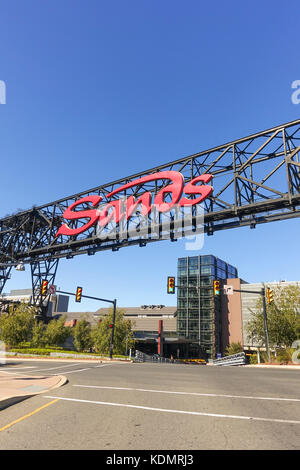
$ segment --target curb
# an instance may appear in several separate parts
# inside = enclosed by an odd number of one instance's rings
[[[0,411],[10,406],[20,402],[29,398],[33,396],[45,393],[50,390],[58,388],[66,384],[69,380],[64,376],[56,376],[59,378],[58,382],[51,386],[45,387],[43,389],[29,393],[28,392],[23,394],[18,393],[20,389],[16,388],[16,394],[8,396],[0,397]],[[25,379],[28,379],[28,376],[21,376]],[[47,376],[43,376],[41,380],[49,377]],[[34,377],[35,381],[38,378]]]

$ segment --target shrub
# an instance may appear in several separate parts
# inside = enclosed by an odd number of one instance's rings
[[[277,350],[277,356],[276,358],[277,362],[284,363],[292,362],[292,355],[294,350],[290,348],[287,348],[283,349]]]
[[[226,356],[236,354],[240,352],[243,352],[243,348],[240,342],[235,342],[237,343],[232,342],[226,349],[225,354]]]
[[[42,347],[46,346],[46,338],[45,333],[46,329],[46,325],[40,322],[39,323],[35,322],[33,329],[32,334],[31,346],[36,347]]]
[[[251,354],[249,357],[249,364],[257,364],[258,362],[258,357],[256,353],[255,354]]]
[[[16,310],[7,314],[2,314],[0,317],[0,322],[1,340],[9,346],[14,346],[20,343],[25,342],[31,340],[34,323],[34,315],[36,312],[35,308],[24,304],[20,304],[16,309]]]
[[[64,324],[66,320],[65,315],[57,320],[54,319],[49,322],[45,329],[44,334],[43,345],[56,346],[62,345],[71,334],[71,327],[65,327]]]
[[[77,322],[75,327],[72,333],[74,340],[74,345],[77,350],[81,352],[88,349],[92,346],[91,330],[91,326],[89,322],[84,318],[83,319]]]

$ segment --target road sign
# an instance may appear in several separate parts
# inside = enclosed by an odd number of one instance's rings
[[[56,293],[56,285],[49,285],[48,291],[51,295],[55,295]]]
[[[234,291],[233,293],[233,286],[228,285],[224,285],[223,287],[223,291],[225,295],[233,295]]]

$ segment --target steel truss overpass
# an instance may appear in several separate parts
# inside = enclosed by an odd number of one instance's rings
[[[202,202],[204,213],[204,232],[211,236],[214,232],[236,227],[249,226],[253,228],[258,224],[300,217],[300,119],[182,158],[156,167],[47,204],[14,214],[0,219],[0,294],[10,274],[12,267],[21,262],[30,264],[31,268],[34,297],[33,302],[38,305],[44,300],[39,293],[42,279],[54,282],[59,258],[69,258],[81,254],[93,254],[99,251],[110,249],[115,251],[124,246],[135,245],[144,246],[147,242],[160,241],[162,237],[138,237],[124,236],[117,231],[116,237],[112,239],[100,236],[95,223],[86,229],[88,216],[66,221],[64,214],[67,209],[83,198],[90,199],[79,204],[82,210],[91,210],[93,197],[100,202],[102,207],[121,198],[136,201],[146,193],[155,196],[169,185],[165,178],[151,180],[151,175],[166,172],[180,172],[183,177],[184,185],[203,174],[212,175],[213,192]],[[63,235],[57,236],[58,229],[65,223],[74,232],[82,232],[71,236]],[[163,222],[162,217],[168,217],[166,213],[159,214],[154,222],[160,231]],[[127,224],[139,225],[139,214],[137,210],[129,220]],[[171,196],[166,189],[163,199],[167,202]],[[149,220],[154,215],[148,213]],[[168,218],[172,219],[172,210]],[[117,190],[124,186],[122,191]]]

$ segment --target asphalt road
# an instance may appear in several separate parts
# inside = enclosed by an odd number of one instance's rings
[[[26,361],[18,360],[1,366],[1,370],[8,370],[29,375],[57,374],[66,376],[70,382],[62,387],[28,399],[0,411],[0,450],[28,449],[35,450],[182,450],[259,450],[264,449],[289,450],[300,449],[300,371],[244,367],[226,367],[168,364],[125,364],[59,361]]]

